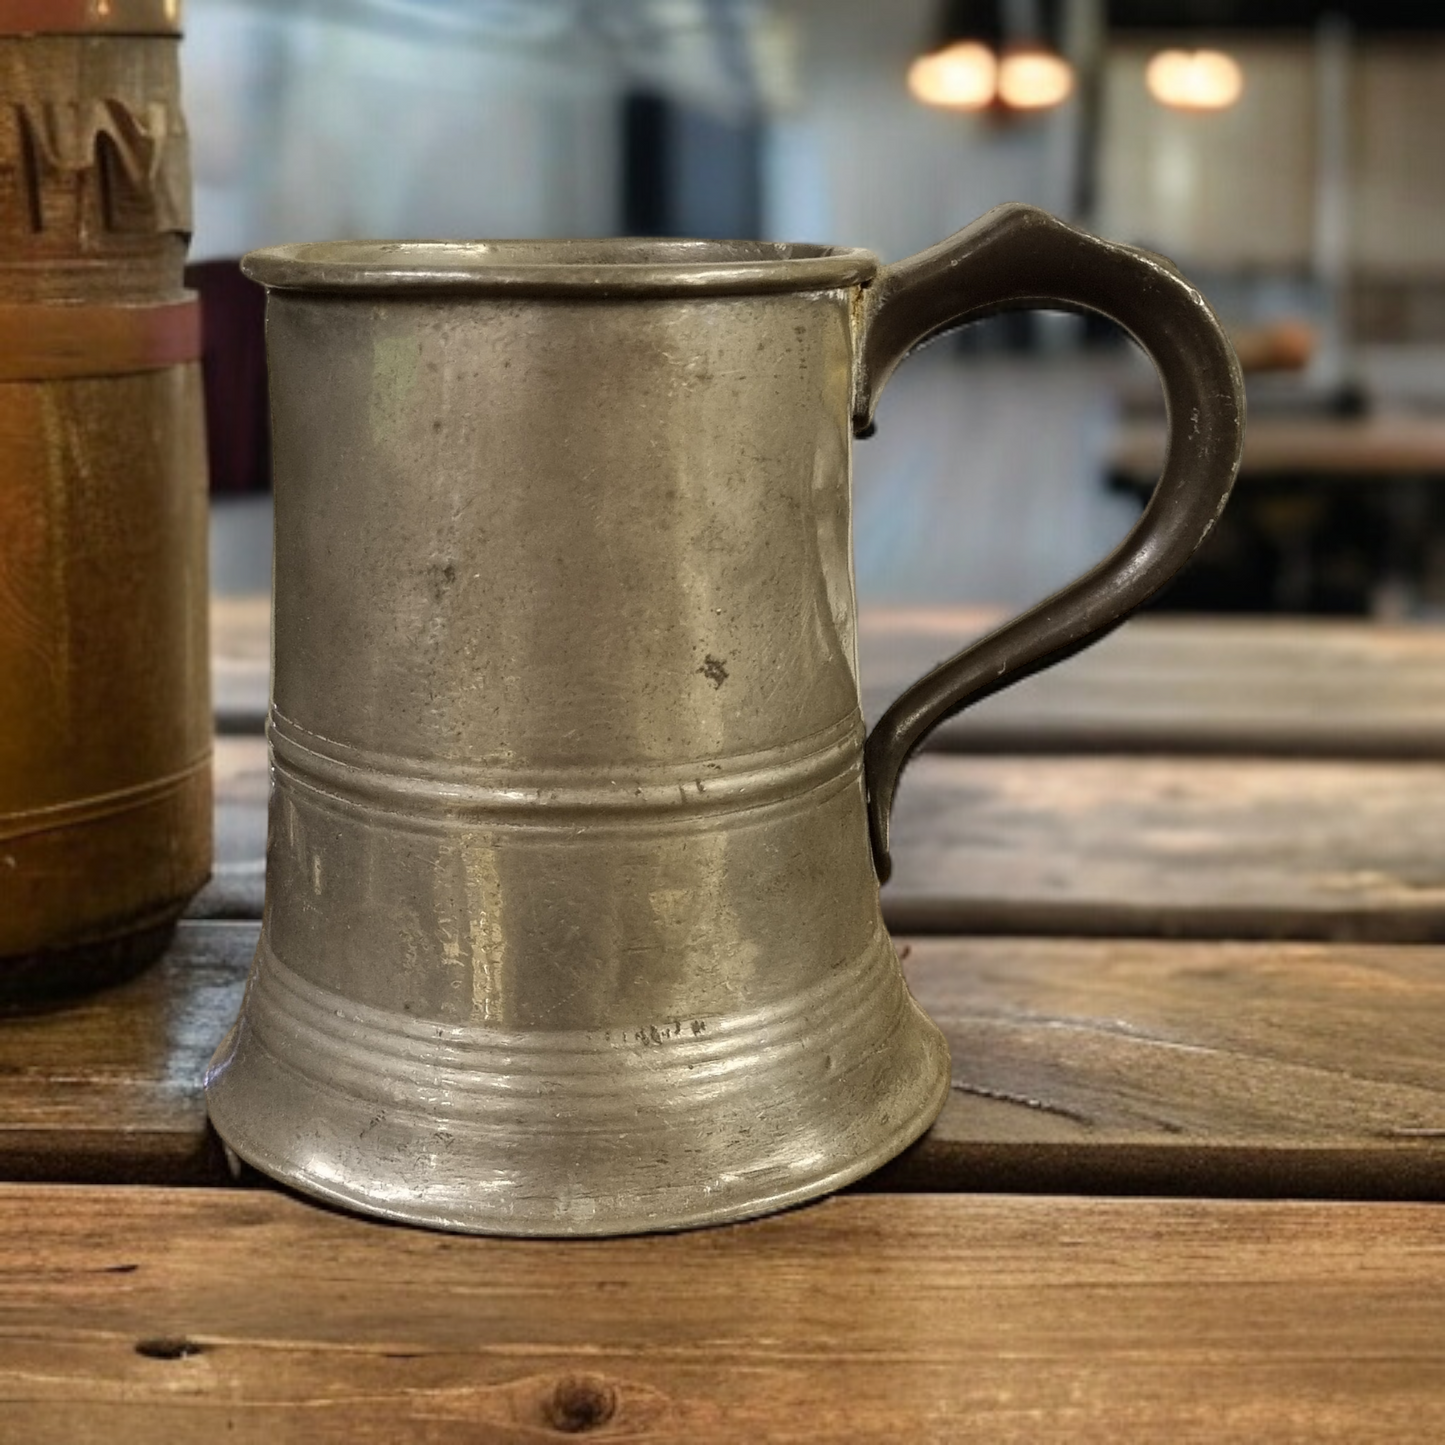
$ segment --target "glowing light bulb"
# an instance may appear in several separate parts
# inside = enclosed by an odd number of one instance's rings
[[[1039,49],[1020,49],[1005,54],[1000,65],[998,84],[999,97],[1007,107],[1019,110],[1047,109],[1062,103],[1072,92],[1074,81],[1072,68],[1064,58],[1050,51]]]
[[[908,70],[907,85],[914,98],[925,104],[959,110],[979,110],[992,103],[997,86],[998,64],[992,51],[985,45],[975,42],[960,42],[916,59]]]
[[[1243,90],[1243,74],[1238,62],[1227,53],[1211,50],[1166,50],[1153,55],[1146,68],[1146,84],[1151,95],[1162,104],[1184,110],[1212,111],[1228,108],[1238,100]]]

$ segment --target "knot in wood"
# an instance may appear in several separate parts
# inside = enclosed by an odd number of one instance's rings
[[[141,1340],[134,1347],[136,1353],[146,1358],[170,1361],[184,1359],[203,1353],[205,1347],[200,1343],[183,1338],[174,1338],[166,1337]]]
[[[592,1376],[569,1376],[559,1380],[544,1403],[543,1414],[548,1424],[559,1432],[574,1434],[601,1428],[613,1418],[617,1407],[616,1389],[605,1380]]]

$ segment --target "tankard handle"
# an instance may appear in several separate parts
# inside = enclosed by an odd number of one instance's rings
[[[1228,498],[1240,461],[1244,421],[1243,383],[1236,356],[1207,302],[1168,261],[1152,254],[1090,236],[1029,205],[1000,206],[943,243],[882,270],[863,294],[853,421],[855,433],[868,434],[879,392],[898,363],[917,344],[947,329],[1000,311],[1037,308],[1097,312],[1123,327],[1149,355],[1163,382],[1169,440],[1162,474],[1140,519],[1119,546],[1089,572],[932,670],[903,693],[878,721],[866,741],[864,762],[870,835],[879,881],[890,877],[889,818],[899,776],[909,757],[933,728],[962,709],[1085,648],[1114,628],[1180,570],[1209,532]]]

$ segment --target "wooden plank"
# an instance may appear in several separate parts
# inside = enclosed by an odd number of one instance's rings
[[[1445,629],[1341,621],[1143,617],[1136,619],[1089,651],[972,708],[934,733],[930,746],[946,750],[994,752],[1154,751],[1354,757],[1445,758]],[[859,643],[866,715],[872,722],[905,686],[1005,617],[992,608],[865,609],[860,617]],[[269,610],[266,598],[215,598],[212,611],[214,680],[218,727],[224,733],[261,733],[268,692]]]
[[[355,1220],[278,1195],[244,1191],[11,1188],[0,1190],[0,1404],[11,1438],[35,1445],[87,1442],[397,1442],[545,1441],[573,1434],[656,1442],[1120,1441],[1180,1437],[1218,1442],[1437,1441],[1445,1430],[1445,1232],[1430,1206],[888,1196],[843,1198],[743,1226],[619,1241],[544,1243],[461,1238]]]
[[[901,944],[911,987],[949,1039],[954,1089],[938,1122],[919,1144],[870,1181],[867,1187],[1277,1197],[1445,1199],[1445,951],[1433,947],[1016,939],[914,939]]]
[[[916,759],[905,775],[894,813],[894,878],[884,893],[885,915],[894,931],[1227,938],[1367,939],[1395,942],[1445,940],[1445,857],[1437,821],[1445,810],[1445,765],[1433,763],[1340,762],[1157,758],[961,757],[929,754]]]
[[[1432,948],[1001,939],[910,940],[901,945],[913,990],[950,1039],[955,1087],[934,1130],[867,1187],[1418,1199],[1445,1199],[1445,951]],[[201,1072],[237,1011],[258,928],[254,923],[186,923],[170,953],[150,974],[67,1010],[0,1021],[0,1179],[221,1183],[229,1177],[205,1121]]]
[[[223,1182],[229,1178],[218,1142],[208,1129],[201,1085],[204,1068],[237,1012],[259,925],[181,923],[172,947],[152,969],[123,985],[60,1008],[29,1014],[0,1014],[0,1178],[103,1182]]]
[[[973,752],[1157,752],[1273,756],[1445,758],[1445,628],[1315,620],[1164,618],[1139,617],[1088,651],[977,705],[939,728],[929,744],[933,749]],[[866,713],[873,721],[905,686],[1003,618],[985,609],[865,610],[859,636]]]
[[[1436,821],[1445,814],[1445,763],[1148,757],[952,756],[926,753],[906,771],[894,815],[895,877],[883,894],[885,916],[894,932],[1224,938],[1358,939],[1385,942],[1445,941],[1445,858]],[[263,903],[266,767],[262,738],[227,738],[218,749],[218,864],[214,880],[192,905],[195,918],[259,918]]]

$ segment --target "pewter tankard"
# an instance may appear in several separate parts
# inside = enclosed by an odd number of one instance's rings
[[[1242,392],[1235,358],[1204,300],[1161,258],[1093,239],[1030,207],[1007,206],[929,252],[887,268],[863,250],[750,242],[316,243],[253,253],[246,272],[267,287],[276,488],[272,777],[265,922],[244,1006],[207,1075],[211,1119],[239,1157],[307,1193],[389,1218],[478,1232],[575,1236],[676,1228],[754,1216],[834,1189],[879,1166],[928,1128],[950,1086],[946,1044],[909,995],[879,911],[891,801],[902,764],[932,726],[961,707],[1087,645],[1176,573],[1214,522],[1232,484],[1242,437]],[[1020,305],[1094,309],[1128,328],[1159,366],[1172,439],[1164,474],[1135,532],[1094,571],[916,683],[863,739],[850,550],[850,436],[868,430],[879,388],[909,349],[946,326]]]

